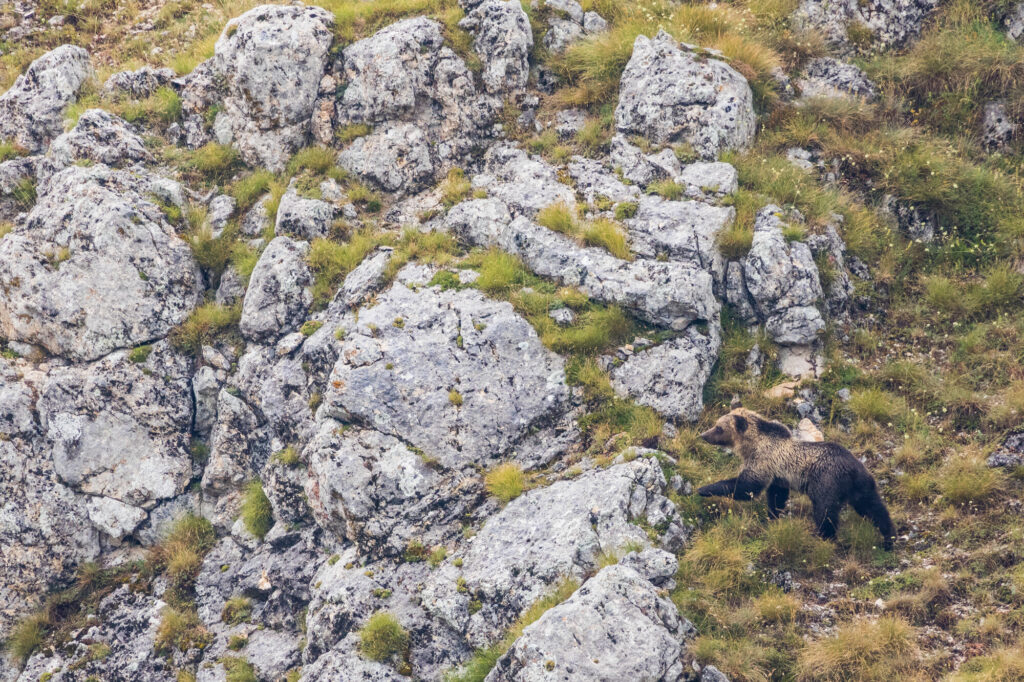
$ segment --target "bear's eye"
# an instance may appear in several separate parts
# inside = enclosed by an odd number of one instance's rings
[[[714,431],[716,434],[720,434],[722,432],[722,428],[720,426],[716,426]]]

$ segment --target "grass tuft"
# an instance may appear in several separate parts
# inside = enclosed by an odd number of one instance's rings
[[[250,482],[246,487],[241,507],[241,517],[247,530],[255,536],[262,539],[273,525],[273,510],[264,492],[262,483],[257,479]]]
[[[522,494],[526,486],[526,475],[518,464],[510,462],[498,465],[485,475],[485,486],[489,494],[506,503]]]

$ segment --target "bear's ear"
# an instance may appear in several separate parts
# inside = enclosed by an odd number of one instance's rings
[[[748,421],[745,417],[737,415],[734,418],[734,419],[736,429],[740,434],[746,431],[748,427]]]

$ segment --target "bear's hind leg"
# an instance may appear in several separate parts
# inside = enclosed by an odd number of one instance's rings
[[[816,530],[820,537],[831,540],[835,538],[839,523],[839,515],[843,503],[827,502],[812,499],[813,509],[813,513]]]

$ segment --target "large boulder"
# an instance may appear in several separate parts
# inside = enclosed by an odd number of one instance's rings
[[[854,43],[849,34],[850,27],[870,30],[871,42],[885,48],[900,47],[919,36],[925,18],[940,4],[937,0],[803,0],[794,15],[795,23],[799,26],[816,29],[822,33],[830,43],[843,47],[852,47]]]
[[[619,395],[631,397],[639,403],[649,406],[667,418],[695,421],[700,417],[703,407],[703,390],[716,361],[721,342],[719,326],[715,323],[709,325],[705,334],[693,324],[680,336],[648,349],[636,353],[611,371],[612,386]]]
[[[0,139],[10,140],[30,151],[37,152],[45,150],[47,144],[63,131],[63,113],[65,108],[75,100],[80,89],[92,74],[88,52],[79,46],[63,45],[34,60],[28,68],[0,98]]]
[[[531,624],[499,660],[486,678],[486,682],[521,682],[550,679],[573,682],[632,680],[678,680],[684,675],[682,656],[687,641],[696,635],[696,630],[690,622],[679,615],[674,604],[659,593],[655,586],[634,569],[623,565],[613,565],[605,568],[579,588],[568,600],[544,613],[535,623]]]
[[[250,10],[228,22],[216,44],[211,66],[215,78],[223,81],[224,93],[221,109],[214,124],[214,130],[219,142],[233,144],[248,164],[281,172],[291,154],[306,143],[321,78],[326,68],[332,39],[333,15],[322,8],[307,6],[263,5]]]
[[[636,38],[632,56],[622,75],[618,105],[615,111],[616,128],[623,133],[641,135],[656,143],[687,142],[704,158],[714,158],[724,149],[745,148],[753,140],[755,129],[752,91],[743,76],[723,61],[698,57],[690,48],[681,45],[662,30],[652,39],[641,35]]]
[[[425,16],[399,21],[344,49],[343,58],[346,87],[335,107],[338,124],[367,123],[381,127],[368,138],[359,140],[339,157],[340,164],[367,177],[387,190],[414,191],[458,163],[485,138],[491,136],[491,125],[500,103],[500,99],[478,93],[471,73],[461,58],[444,45],[441,25]]]
[[[560,203],[572,207],[575,203],[575,193],[572,188],[559,181],[558,170],[538,157],[531,156],[519,148],[503,144],[491,147],[484,155],[485,172],[473,177],[473,186],[486,189],[488,197],[500,200],[514,216],[521,215],[532,217],[541,210],[553,204]]]
[[[689,261],[712,273],[716,280],[720,280],[724,270],[724,262],[717,246],[718,234],[731,225],[735,218],[735,208],[711,205],[703,202],[689,200],[683,201],[664,200],[656,196],[646,195],[640,198],[635,216],[623,221],[629,233],[631,250],[639,256],[651,259],[664,258]]]
[[[474,49],[483,62],[484,68],[481,77],[488,92],[495,94],[511,94],[525,89],[529,75],[529,56],[533,46],[533,36],[529,19],[518,0],[485,0],[469,3],[472,7],[464,18],[459,22],[459,26],[475,34]]]
[[[487,464],[511,453],[533,429],[553,423],[566,411],[569,397],[562,359],[542,346],[534,329],[508,303],[493,301],[472,290],[443,290],[439,287],[418,288],[399,283],[377,298],[377,304],[344,321],[344,335],[338,359],[331,373],[320,413],[340,420],[366,425],[420,450],[446,468],[459,468],[468,464]],[[519,452],[520,458],[543,456],[537,452]]]
[[[158,501],[180,494],[191,479],[192,469],[188,437],[193,415],[189,360],[172,350],[166,341],[153,346],[144,362],[124,351],[114,352],[96,363],[53,368],[41,388],[37,406],[41,428],[49,446],[55,471],[64,483],[86,494],[106,497],[137,507],[150,508]]]
[[[243,303],[240,324],[241,333],[249,340],[271,340],[295,330],[304,319],[312,300],[310,289],[312,276],[305,260],[309,250],[308,242],[294,240],[286,236],[278,236],[266,247],[253,270]]]
[[[51,144],[47,154],[47,160],[57,169],[64,168],[77,161],[89,161],[110,166],[119,166],[152,161],[153,157],[147,149],[143,140],[126,121],[101,109],[89,109],[80,116],[74,128],[56,138]]]
[[[96,558],[100,550],[99,533],[90,526],[85,500],[60,482],[49,449],[40,432],[35,409],[35,397],[46,377],[43,372],[0,358],[0,631],[9,632],[16,622],[30,610],[38,607],[49,587],[72,576],[76,564]]]
[[[9,339],[38,345],[50,352],[77,361],[93,360],[112,351],[160,339],[186,318],[199,300],[200,276],[188,245],[176,236],[161,210],[147,198],[154,180],[152,176],[95,165],[90,167],[70,166],[40,186],[41,195],[27,218],[0,242],[0,287],[5,293],[0,299],[0,335]]]
[[[768,205],[757,213],[751,249],[743,261],[743,279],[756,311],[765,324],[766,330],[778,344],[790,346],[809,345],[816,341],[818,333],[824,329],[824,322],[816,306],[823,296],[818,270],[808,245],[800,241],[788,242],[783,234],[782,210],[778,206]]]
[[[569,237],[538,225],[523,216],[513,219],[506,205],[494,198],[465,201],[449,211],[445,223],[446,228],[471,245],[500,248],[521,258],[530,269],[539,275],[555,279],[568,286],[578,287],[593,299],[619,305],[648,322],[678,330],[685,329],[692,321],[716,319],[719,306],[713,294],[712,276],[702,265],[691,261],[661,261],[653,259],[622,260],[597,247],[581,247]]]
[[[301,196],[293,183],[281,198],[276,216],[275,233],[279,235],[290,235],[301,239],[308,240],[327,236],[334,217],[334,207],[326,201],[308,198]]]
[[[149,66],[144,66],[134,71],[122,71],[112,74],[105,82],[103,88],[104,94],[113,96],[124,95],[137,99],[144,99],[161,87],[169,85],[175,77],[175,71],[169,67],[157,68]]]
[[[432,574],[423,592],[423,606],[436,618],[440,618],[465,635],[474,646],[485,646],[493,642],[524,610],[547,593],[564,577],[580,579],[597,569],[602,556],[614,556],[652,541],[637,523],[646,523],[663,530],[662,540],[677,550],[688,534],[674,506],[663,494],[667,484],[657,459],[634,451],[636,459],[526,492],[489,519],[460,558],[461,567],[450,562]],[[481,608],[471,613],[469,601],[479,600]]]

